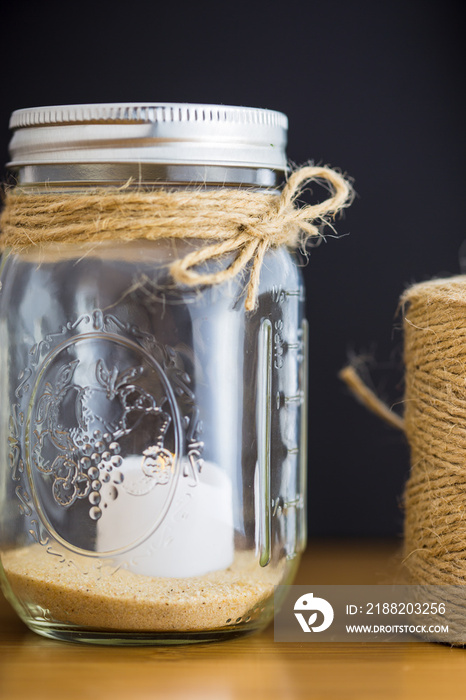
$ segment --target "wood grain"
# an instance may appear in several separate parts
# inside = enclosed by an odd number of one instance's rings
[[[281,644],[273,642],[273,625],[265,632],[227,642],[179,647],[110,648],[55,642],[33,634],[18,620],[6,601],[0,598],[0,699],[5,700],[71,700],[128,698],[132,700],[159,698],[194,700],[270,699],[293,700],[372,700],[463,699],[466,695],[466,650],[428,643],[355,644]],[[302,562],[296,583],[304,584],[321,583],[388,583],[397,580],[399,570],[398,543],[391,541],[327,541],[311,543]]]

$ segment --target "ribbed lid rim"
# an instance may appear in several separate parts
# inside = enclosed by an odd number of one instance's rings
[[[288,118],[281,112],[268,109],[208,104],[139,102],[141,103],[105,103],[47,106],[19,109],[12,113],[9,126],[13,129],[54,125],[109,123],[123,123],[146,124],[184,122],[197,123],[201,122],[224,123],[234,123],[248,125],[254,124],[284,129],[288,129]]]

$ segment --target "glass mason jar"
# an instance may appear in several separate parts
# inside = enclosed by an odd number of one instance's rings
[[[205,243],[175,239],[122,241],[117,238],[107,243],[49,243],[5,251],[1,262],[0,319],[1,434],[0,513],[1,578],[3,590],[21,618],[34,631],[52,638],[110,644],[167,644],[221,639],[263,628],[272,618],[274,585],[290,583],[305,545],[306,451],[306,327],[302,278],[293,255],[284,247],[267,252],[262,268],[255,311],[245,311],[243,277],[212,286],[190,287],[174,283],[167,270],[170,263]],[[131,104],[40,108],[15,112],[12,118],[11,167],[25,202],[42,194],[76,196],[97,187],[191,188],[246,187],[278,196],[285,167],[286,117],[273,111],[193,105],[138,105]]]

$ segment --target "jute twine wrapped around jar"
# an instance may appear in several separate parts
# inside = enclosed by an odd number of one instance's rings
[[[170,272],[175,282],[189,286],[220,284],[245,271],[249,273],[245,305],[248,311],[255,309],[262,263],[267,250],[282,246],[304,250],[309,239],[322,236],[322,226],[329,225],[338,212],[351,204],[353,193],[351,184],[343,175],[328,167],[307,165],[299,168],[290,174],[281,193],[277,194],[250,188],[212,188],[192,187],[184,189],[142,188],[130,182],[122,188],[106,187],[67,192],[34,189],[33,193],[17,188],[6,191],[4,210],[0,219],[0,248],[20,251],[32,246],[54,243],[98,244],[105,241],[119,241],[171,239],[198,239],[203,245],[171,265]],[[296,205],[299,197],[312,182],[319,182],[330,190],[330,196],[322,202],[301,207]],[[219,260],[219,266],[214,272],[207,272],[201,268],[205,263]],[[222,257],[231,254],[234,259],[226,266],[222,266]]]

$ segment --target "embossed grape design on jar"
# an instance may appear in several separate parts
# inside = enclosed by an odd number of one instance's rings
[[[298,246],[301,222],[295,223],[294,191],[283,205],[281,191],[286,171],[286,116],[269,110],[201,105],[123,104],[27,109],[12,113],[11,169],[18,183],[7,194],[2,223],[0,311],[1,441],[1,576],[3,590],[24,622],[39,634],[64,640],[122,644],[166,644],[220,639],[263,628],[272,619],[274,585],[291,582],[305,544],[307,329],[302,278],[292,248]],[[285,216],[288,234],[281,233],[279,217]]]

